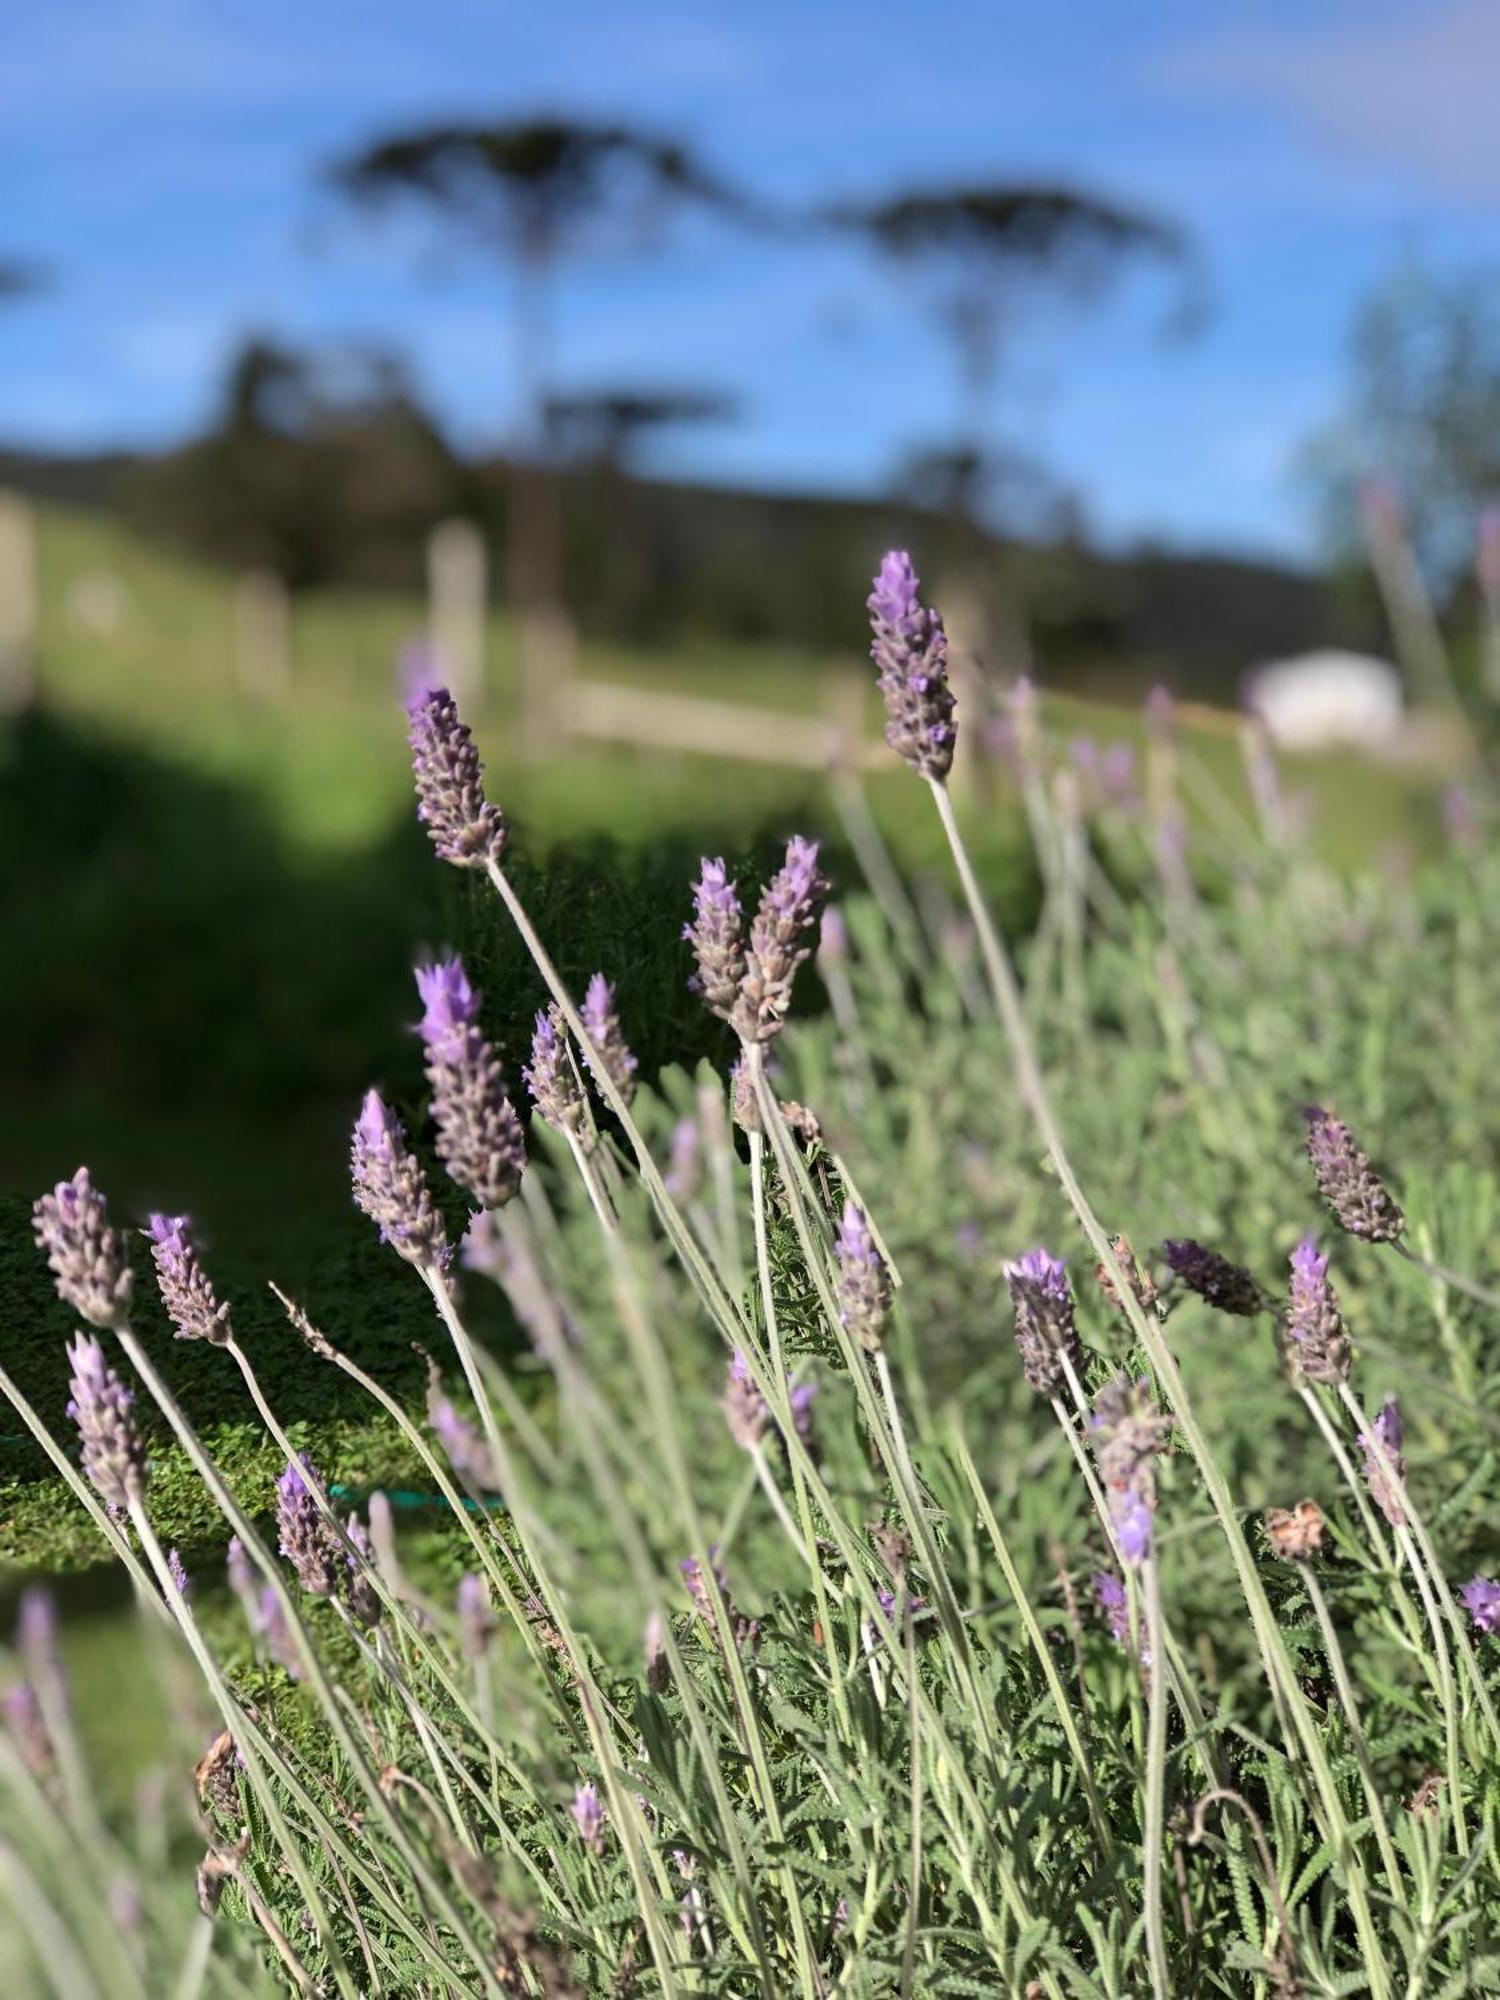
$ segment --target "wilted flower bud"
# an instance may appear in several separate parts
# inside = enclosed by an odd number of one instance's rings
[[[585,1782],[578,1785],[570,1811],[583,1843],[596,1855],[602,1855],[605,1846],[604,1835],[606,1814],[593,1782]]]
[[[501,859],[508,831],[502,812],[485,800],[482,765],[470,733],[447,690],[439,687],[420,687],[409,704],[410,742],[418,814],[439,856],[458,866],[473,868]]]
[[[617,1013],[614,987],[601,972],[596,972],[589,981],[579,1013],[589,1041],[606,1075],[627,1105],[635,1095],[634,1075],[639,1064],[625,1042]],[[596,1074],[593,1055],[585,1047],[584,1058],[592,1073]]]
[[[530,1065],[521,1070],[538,1114],[558,1131],[578,1131],[584,1123],[586,1106],[575,1072],[568,1043],[566,1024],[556,1004],[536,1013]]]
[[[1162,1246],[1169,1267],[1181,1281],[1213,1307],[1233,1316],[1254,1316],[1265,1308],[1266,1301],[1260,1287],[1248,1271],[1194,1240],[1167,1239]]]
[[[1037,1247],[1003,1268],[1015,1315],[1015,1337],[1026,1381],[1035,1392],[1049,1396],[1057,1395],[1066,1382],[1065,1362],[1079,1367],[1082,1353],[1076,1327],[1074,1302],[1064,1263]]]
[[[202,1339],[218,1345],[227,1344],[231,1329],[228,1303],[220,1303],[188,1237],[189,1217],[152,1213],[146,1234],[151,1243],[159,1293],[178,1339]]]
[[[451,1178],[484,1208],[500,1208],[517,1194],[526,1159],[521,1124],[506,1090],[500,1060],[477,1026],[478,1000],[456,955],[438,965],[417,970],[416,980],[425,1011],[418,1028],[427,1050],[426,1074],[431,1087],[437,1151]]]
[[[66,1411],[76,1424],[81,1439],[83,1468],[109,1508],[124,1509],[143,1496],[147,1485],[147,1463],[133,1416],[134,1394],[106,1362],[102,1346],[94,1336],[78,1332],[66,1348],[73,1372],[70,1381],[72,1396]]]
[[[230,1731],[224,1729],[214,1740],[195,1768],[194,1775],[199,1794],[210,1807],[231,1823],[237,1823],[242,1815],[237,1776],[239,1758],[236,1744]]]
[[[1337,1385],[1347,1379],[1350,1363],[1350,1343],[1343,1323],[1336,1293],[1328,1277],[1329,1256],[1319,1254],[1312,1236],[1298,1244],[1291,1257],[1291,1289],[1286,1321],[1286,1336],[1300,1372],[1311,1381]]]
[[[1110,1238],[1110,1247],[1125,1279],[1128,1289],[1142,1308],[1149,1311],[1154,1307],[1159,1294],[1149,1272],[1142,1269],[1128,1237],[1118,1233]],[[1118,1311],[1124,1311],[1124,1304],[1106,1265],[1102,1261],[1095,1266],[1096,1279],[1107,1301]]]
[[[1267,1510],[1264,1517],[1267,1533],[1273,1552],[1284,1560],[1305,1561],[1320,1553],[1324,1544],[1325,1524],[1320,1508],[1310,1499],[1304,1499],[1291,1510],[1272,1507]]]
[[[1322,1107],[1308,1106],[1303,1113],[1308,1125],[1307,1148],[1320,1194],[1340,1224],[1348,1233],[1371,1242],[1397,1241],[1406,1226],[1403,1213],[1342,1121]]]
[[[885,1267],[862,1209],[846,1198],[835,1246],[837,1265],[836,1297],[841,1325],[862,1348],[873,1354],[882,1346],[884,1321],[889,1307],[890,1294]]]
[[[699,881],[694,885],[694,917],[682,934],[693,948],[697,969],[689,984],[714,1014],[728,1020],[734,1008],[745,972],[745,951],[742,907],[722,858],[702,858]]]
[[[879,684],[887,712],[886,741],[920,775],[941,782],[951,769],[956,739],[954,721],[955,701],[947,680],[947,640],[941,614],[920,604],[919,582],[907,553],[893,550],[885,555],[867,602],[872,628],[871,656],[879,671]]]
[[[276,1511],[280,1552],[289,1560],[303,1587],[313,1595],[331,1597],[336,1593],[343,1557],[339,1540],[319,1507],[310,1486],[323,1484],[307,1453],[297,1462],[288,1462],[276,1483]]]
[[[36,1242],[45,1253],[60,1297],[84,1318],[99,1327],[111,1327],[123,1321],[128,1308],[132,1280],[120,1234],[107,1224],[107,1201],[92,1184],[87,1167],[80,1167],[71,1180],[59,1182],[52,1191],[37,1200],[33,1211]]]
[[[1388,1397],[1373,1422],[1373,1434],[1361,1433],[1359,1440],[1364,1459],[1365,1476],[1372,1497],[1391,1526],[1401,1528],[1406,1520],[1400,1488],[1404,1486],[1406,1466],[1403,1450],[1404,1426],[1397,1398],[1393,1395]]]
[[[1500,1632],[1500,1583],[1476,1575],[1474,1579],[1462,1589],[1461,1595],[1477,1630],[1486,1633]]]
[[[794,975],[812,951],[821,907],[829,886],[817,869],[818,844],[796,836],[788,843],[784,865],[766,886],[751,926],[748,954],[731,1020],[745,1044],[770,1042],[780,1033],[790,1007]]]
[[[388,1108],[376,1090],[368,1091],[352,1136],[351,1173],[356,1205],[377,1224],[382,1240],[419,1268],[442,1268],[449,1255],[444,1231],[418,1161],[407,1147],[401,1122]]]

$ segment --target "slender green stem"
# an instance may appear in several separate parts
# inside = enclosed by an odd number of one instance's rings
[[[1408,1901],[1406,1887],[1393,1845],[1377,1779],[1342,1650],[1323,1589],[1309,1563],[1299,1564],[1303,1583],[1315,1613],[1356,1758],[1374,1833],[1394,1901],[1406,1907]]]
[[[1500,1294],[1479,1284],[1475,1281],[1414,1251],[1402,1241],[1397,1240],[1389,1246],[1403,1260],[1437,1282],[1460,1292],[1466,1296],[1496,1311],[1500,1311]]]
[[[1162,1912],[1162,1882],[1164,1857],[1166,1729],[1166,1682],[1161,1591],[1157,1557],[1152,1553],[1142,1566],[1149,1656],[1148,1722],[1145,1773],[1143,1874],[1145,1895],[1145,1924],[1154,2000],[1166,2000],[1171,1991]]]

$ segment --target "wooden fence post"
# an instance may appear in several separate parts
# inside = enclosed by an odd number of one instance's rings
[[[21,494],[0,491],[0,713],[17,713],[26,707],[36,694],[37,636],[39,617],[36,536],[33,511]]]
[[[481,531],[470,521],[455,517],[437,524],[427,540],[427,566],[430,638],[456,700],[463,706],[478,706],[484,697],[488,577],[487,553]]]

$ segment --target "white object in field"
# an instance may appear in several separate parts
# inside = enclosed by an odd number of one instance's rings
[[[1403,727],[1402,683],[1396,668],[1381,658],[1327,648],[1254,668],[1244,680],[1244,705],[1262,720],[1275,743],[1283,749],[1308,750],[1335,746],[1381,748],[1393,744]]]
[[[451,691],[461,705],[476,702],[483,692],[487,587],[487,558],[484,540],[478,528],[466,520],[455,518],[439,523],[430,534],[427,546],[430,638],[451,679]]]
[[[21,495],[0,491],[0,712],[16,712],[25,707],[34,692],[38,606],[36,537],[32,507]]]

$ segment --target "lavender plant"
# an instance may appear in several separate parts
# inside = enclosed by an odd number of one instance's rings
[[[197,1678],[202,1859],[178,1865],[182,1906],[204,1914],[137,1946],[129,1923],[58,1923],[62,1852],[86,1857],[97,1878],[114,1836],[95,1824],[68,1747],[52,1639],[33,1615],[8,1665],[0,1786],[18,1802],[44,1878],[28,1860],[1,1887],[33,1963],[66,1938],[65,1991],[143,1994],[227,1979],[250,1942],[283,1989],[369,1993],[863,1995],[1491,1991],[1500,1935],[1488,1842],[1500,1588],[1456,1532],[1430,1436],[1407,1438],[1394,1398],[1369,1417],[1362,1399],[1386,1364],[1367,1289],[1339,1301],[1304,1210],[1277,1216],[1210,1205],[1270,1131],[1267,1174],[1293,1190],[1291,1145],[1252,1092],[1226,1117],[1216,1048],[1191,997],[1218,972],[1182,882],[1140,921],[1160,924],[1142,1040],[1160,1039],[1175,1093],[1122,1113],[1082,1035],[1094,962],[1138,945],[1078,933],[1081,1012],[1039,1013],[985,901],[946,783],[955,717],[941,616],[922,603],[909,560],[886,558],[869,602],[892,748],[931,789],[989,986],[954,1007],[939,960],[890,977],[897,946],[858,899],[836,925],[816,844],[800,836],[746,917],[732,869],[706,859],[691,903],[694,987],[734,1034],[738,1081],[652,1082],[627,1049],[610,981],[575,998],[507,874],[508,841],[450,697],[427,687],[413,700],[418,815],[442,858],[484,877],[529,950],[546,991],[524,1076],[543,1139],[519,1116],[461,959],[418,972],[431,1122],[408,1131],[372,1089],[353,1127],[350,1192],[443,1347],[416,1412],[349,1352],[340,1299],[285,1303],[292,1335],[380,1410],[439,1511],[409,1532],[381,1489],[352,1511],[277,1408],[277,1376],[207,1274],[184,1217],[152,1215],[146,1232],[172,1332],[237,1370],[265,1436],[257,1483],[230,1479],[176,1399],[138,1322],[125,1241],[80,1169],[37,1205],[36,1232],[62,1300],[85,1324],[68,1346],[78,1465],[52,1441],[88,1520],[128,1568],[153,1645]],[[1343,1128],[1320,1112],[1310,1135],[1317,1190],[1367,1243],[1422,1240]],[[227,1545],[224,1604],[164,1545],[161,1491],[180,1467],[199,1483]],[[1142,1162],[1158,1148],[1175,1198],[1130,1230],[1164,1238],[1171,1284],[1105,1229],[1073,1159],[1123,1209]],[[1200,1393],[1203,1341],[1277,1398],[1260,1469],[1230,1411]],[[942,1383],[945,1287],[960,1266],[979,1297],[985,1341]],[[524,1394],[482,1336],[484,1287],[497,1284],[547,1393]],[[797,1019],[797,973],[817,946],[838,977],[831,1019]],[[1161,721],[1146,778],[1170,821],[1182,757]],[[1246,1521],[1291,1462],[1314,1490],[1253,1528]],[[1099,759],[1073,757],[1112,812],[1127,813],[1132,789]],[[443,1215],[449,1191],[476,1209],[456,1260]],[[1253,1273],[1292,1253],[1284,1315]],[[954,1190],[984,1204],[984,1226],[961,1246]]]

